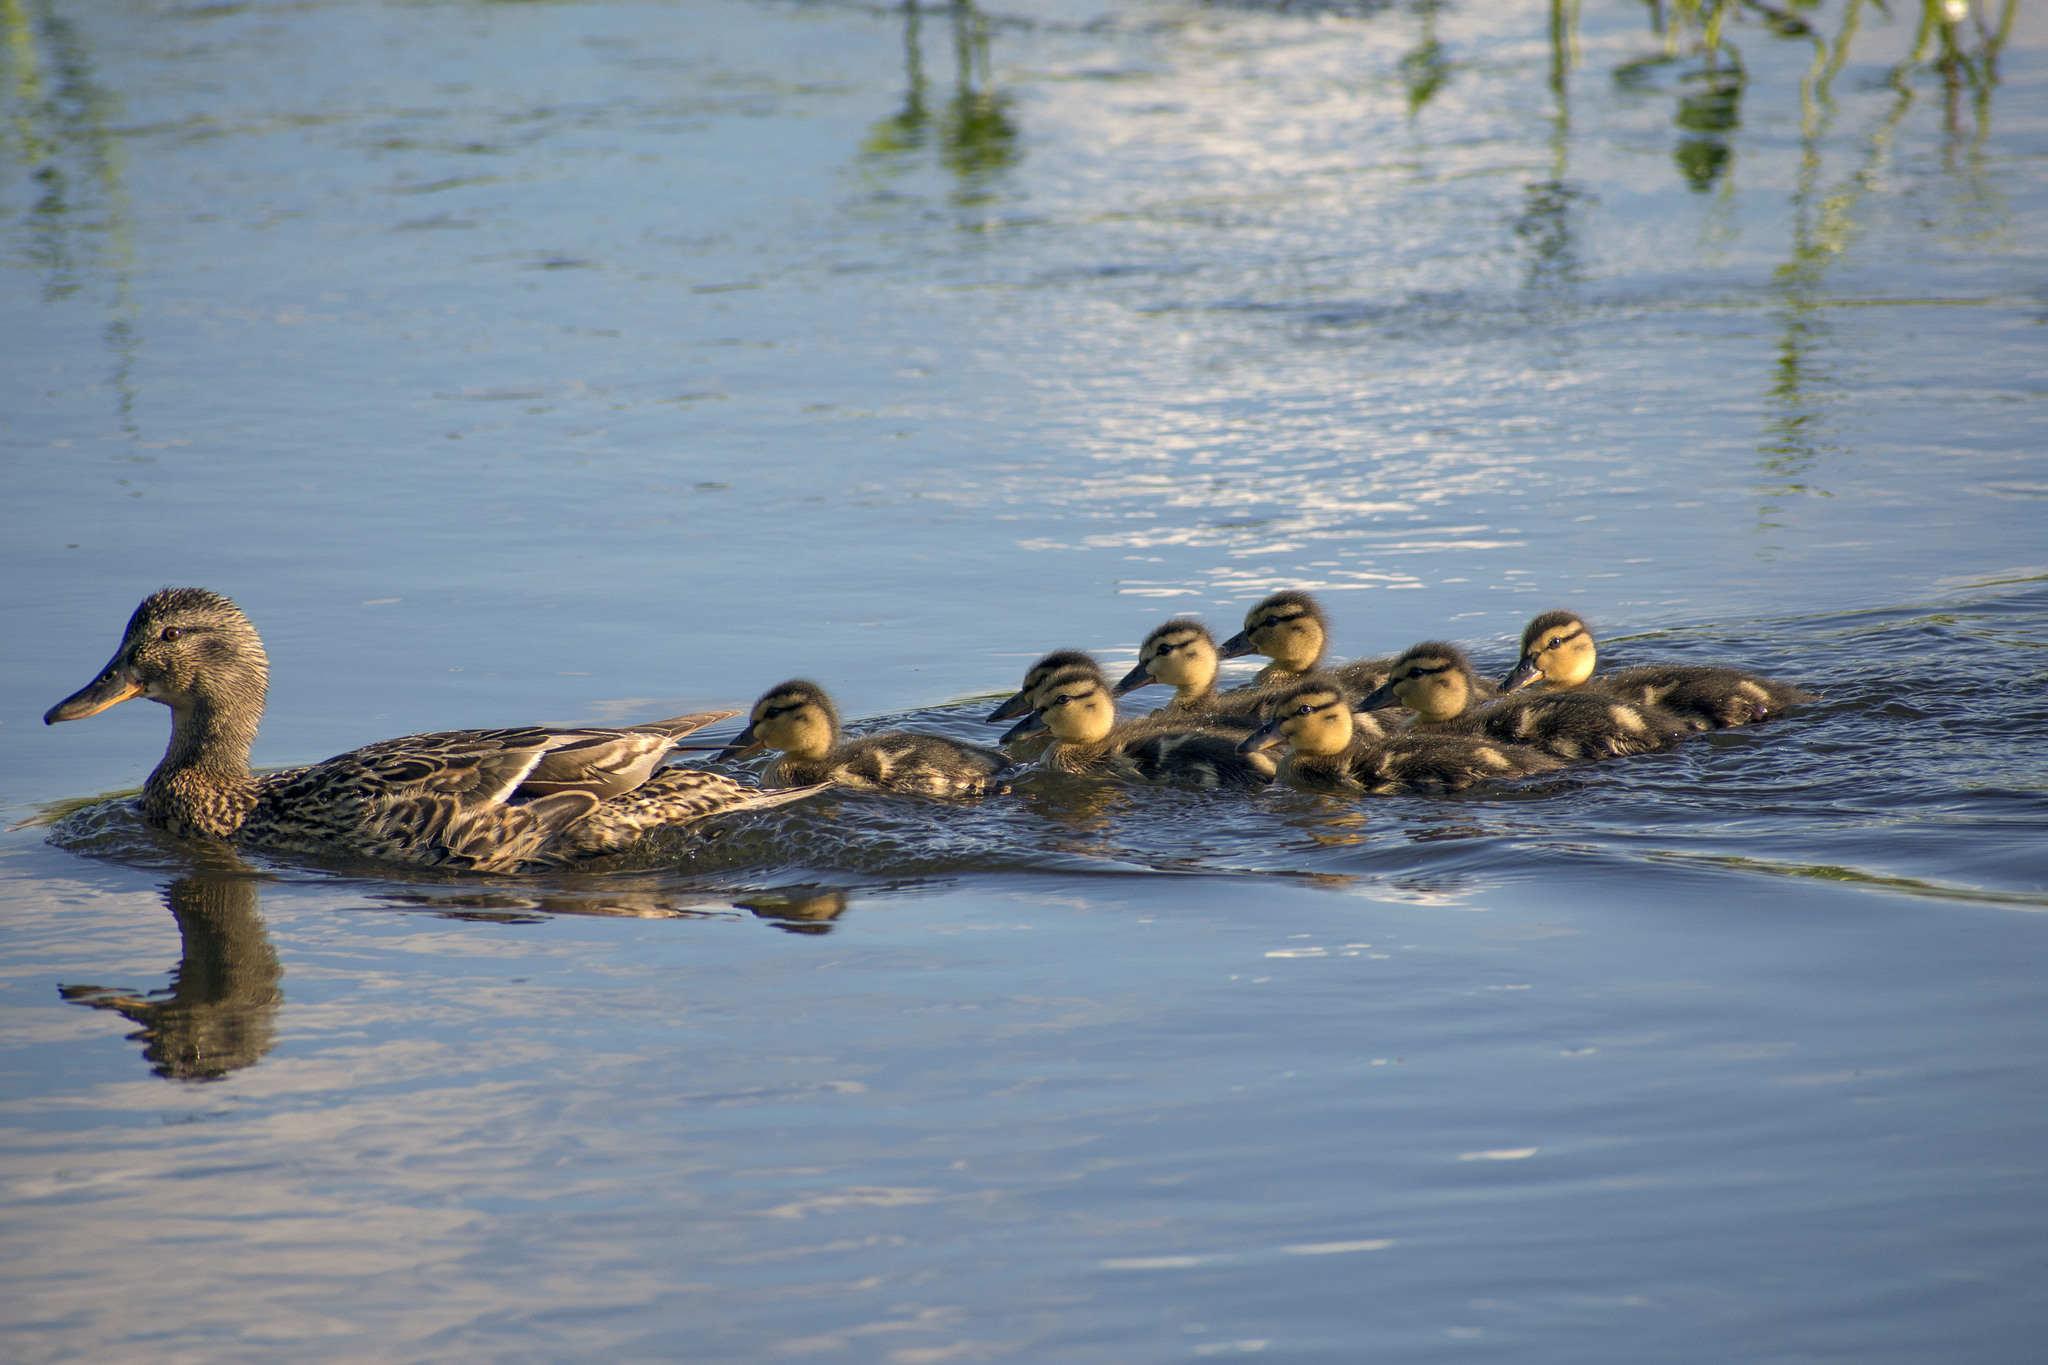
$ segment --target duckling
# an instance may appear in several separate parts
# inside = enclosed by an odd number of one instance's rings
[[[806,786],[817,783],[945,797],[1007,792],[1000,775],[1012,766],[1009,756],[998,750],[929,734],[895,731],[842,740],[839,713],[824,689],[814,682],[796,678],[768,690],[753,706],[748,727],[717,756],[724,761],[769,748],[783,752],[763,776],[770,786]]]
[[[1231,659],[1258,652],[1274,660],[1254,677],[1254,686],[1286,684],[1321,668],[1328,637],[1328,619],[1316,599],[1305,592],[1287,590],[1274,593],[1251,608],[1244,617],[1244,629],[1222,644],[1220,658]],[[1324,669],[1361,696],[1385,684],[1392,659],[1356,660]]]
[[[1055,650],[1040,658],[1026,672],[1019,690],[983,720],[991,724],[1014,720],[1031,712],[1038,704],[1039,696],[1047,681],[1062,669],[1070,667],[1099,668],[1092,656],[1079,650]],[[1015,738],[1015,727],[1000,740],[1019,764],[1036,761],[1055,740],[1050,731],[1041,729],[1023,738]]]
[[[1761,720],[1817,698],[1795,687],[1733,667],[1665,664],[1631,667],[1593,678],[1597,652],[1592,632],[1577,614],[1562,609],[1537,615],[1522,634],[1520,662],[1500,683],[1505,694],[1540,680],[1546,690],[1560,692],[1580,689],[1666,710],[1697,730],[1727,728]]]
[[[1117,684],[1112,695],[1118,698],[1157,681],[1175,687],[1175,696],[1152,714],[1157,717],[1197,720],[1212,728],[1252,730],[1263,720],[1263,708],[1272,698],[1276,689],[1253,686],[1219,693],[1215,687],[1220,658],[1213,636],[1202,622],[1189,618],[1174,618],[1153,629],[1141,644],[1138,664]]]
[[[175,833],[298,853],[360,856],[419,866],[508,873],[567,866],[622,849],[659,827],[722,812],[782,804],[816,788],[760,792],[716,773],[654,766],[684,735],[733,712],[710,712],[620,728],[471,730],[417,735],[375,743],[310,766],[254,776],[248,762],[267,694],[267,656],[253,626],[231,600],[202,588],[168,588],[145,598],[128,623],[121,646],[95,681],[48,710],[46,725],[89,717],[130,698],[145,697],[172,708],[174,729],[164,758],[145,782],[140,809],[147,820]]]
[[[1040,658],[1025,673],[1020,689],[985,718],[985,723],[994,724],[1013,720],[1024,715],[1036,707],[1035,695],[1054,674],[1069,667],[1099,668],[1093,657],[1080,650],[1055,650]]]
[[[1071,774],[1104,773],[1150,783],[1255,789],[1272,781],[1275,765],[1262,754],[1239,754],[1235,735],[1176,721],[1150,718],[1117,723],[1108,679],[1092,665],[1069,665],[1048,678],[1037,693],[1042,699],[1031,714],[1004,736],[1006,743],[1049,729],[1055,740],[1041,761],[1048,769]]]
[[[1407,733],[1391,738],[1355,722],[1365,718],[1353,712],[1351,694],[1334,677],[1313,674],[1282,690],[1272,701],[1272,719],[1238,744],[1241,752],[1256,752],[1286,743],[1290,750],[1277,766],[1279,779],[1306,790],[1382,794],[1421,790],[1456,791],[1481,782],[1556,770],[1565,766],[1559,759],[1527,746],[1463,734]]]
[[[1674,744],[1688,729],[1681,720],[1653,706],[1593,694],[1547,693],[1493,700],[1493,688],[1475,675],[1461,649],[1442,642],[1428,642],[1412,647],[1395,661],[1387,684],[1357,703],[1366,711],[1402,705],[1414,713],[1407,731],[1478,734],[1497,740],[1528,745],[1565,760],[1596,759],[1653,751]]]

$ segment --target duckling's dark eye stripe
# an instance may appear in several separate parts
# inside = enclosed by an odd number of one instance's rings
[[[1572,634],[1553,637],[1545,648],[1556,648],[1579,638],[1584,634],[1583,629],[1573,631]]]
[[[1448,664],[1440,664],[1435,666],[1411,665],[1403,676],[1403,681],[1418,677],[1433,676],[1447,671],[1452,667]]]

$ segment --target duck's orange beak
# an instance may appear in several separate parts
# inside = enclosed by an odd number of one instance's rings
[[[49,709],[42,718],[47,725],[89,717],[131,698],[144,695],[145,689],[133,676],[128,667],[116,656],[96,680]]]

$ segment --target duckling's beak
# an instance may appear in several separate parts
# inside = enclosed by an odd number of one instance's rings
[[[1029,692],[1020,690],[986,717],[983,723],[994,724],[1009,720],[1024,714],[1030,709]]]
[[[765,746],[756,736],[754,726],[750,725],[718,752],[712,761],[717,762],[729,761],[748,756],[760,751]]]
[[[1534,655],[1524,655],[1513,670],[1503,678],[1499,686],[1499,691],[1504,694],[1514,691],[1542,678],[1542,671]]]
[[[1129,692],[1158,681],[1150,674],[1145,663],[1141,662],[1128,673],[1112,690],[1112,697],[1120,698]]]
[[[96,680],[48,710],[42,719],[46,725],[89,717],[131,698],[144,695],[145,689],[118,654]]]
[[[1283,742],[1285,738],[1280,728],[1280,720],[1276,718],[1245,737],[1236,747],[1236,751],[1241,754],[1256,753],[1276,746]]]
[[[1356,712],[1368,712],[1402,705],[1401,699],[1394,689],[1393,685],[1389,683],[1380,687],[1355,703],[1352,709]]]
[[[1043,732],[1048,728],[1043,709],[1035,709],[1021,721],[1003,734],[998,742],[1006,745]]]
[[[1251,640],[1249,630],[1243,630],[1222,643],[1218,651],[1219,658],[1224,660],[1247,656],[1257,652]]]

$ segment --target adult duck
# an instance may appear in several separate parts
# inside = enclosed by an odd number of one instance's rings
[[[268,659],[254,627],[230,599],[200,588],[166,588],[146,598],[131,616],[120,646],[98,678],[45,713],[46,725],[89,717],[131,698],[143,697],[171,708],[174,728],[164,757],[145,782],[140,810],[148,821],[175,833],[289,853],[358,856],[418,866],[489,872],[516,872],[565,867],[623,849],[657,828],[727,812],[780,804],[816,789],[758,791],[719,773],[656,766],[682,736],[734,712],[705,712],[627,727],[559,729],[533,727],[420,734],[372,744],[306,767],[255,775],[248,761],[267,695]]]

